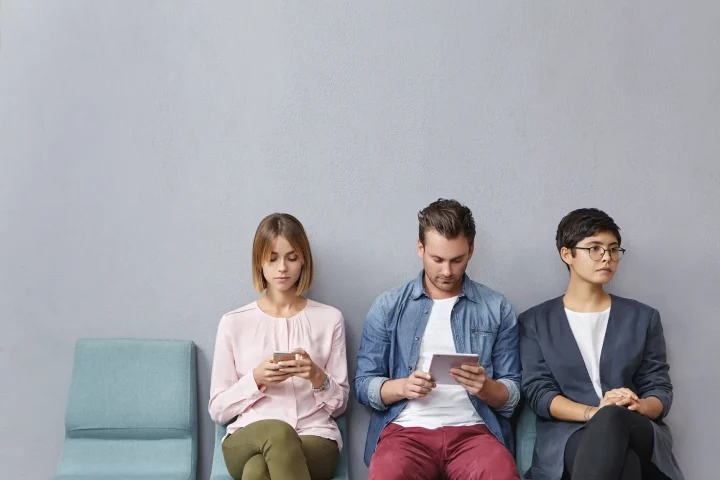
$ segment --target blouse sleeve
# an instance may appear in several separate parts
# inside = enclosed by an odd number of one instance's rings
[[[333,329],[332,342],[330,353],[327,363],[324,369],[329,381],[329,388],[324,391],[314,393],[317,404],[326,410],[331,416],[336,417],[342,414],[345,410],[347,405],[349,393],[349,385],[347,365],[344,321],[341,314]]]
[[[216,423],[225,424],[242,413],[259,400],[265,396],[265,387],[258,388],[252,375],[238,375],[235,363],[231,339],[231,335],[226,315],[221,320],[217,332],[211,377],[210,398],[208,409],[211,417]]]

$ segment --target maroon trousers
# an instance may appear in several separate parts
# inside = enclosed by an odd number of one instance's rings
[[[369,480],[434,480],[438,479],[459,480],[519,480],[519,476],[512,456],[502,443],[493,435],[485,425],[479,425],[464,427],[444,427],[432,430],[418,427],[404,427],[391,423],[381,433],[377,447],[372,457],[369,472]]]

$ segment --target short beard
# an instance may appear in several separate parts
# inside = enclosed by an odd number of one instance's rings
[[[431,279],[430,280],[435,287],[440,290],[445,291],[450,291],[457,287],[459,280],[451,284],[436,283],[435,280]]]

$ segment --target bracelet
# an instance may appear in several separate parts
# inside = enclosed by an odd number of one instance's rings
[[[584,418],[587,423],[590,419],[590,415],[589,414],[593,407],[591,406],[587,406],[584,412]]]
[[[321,386],[317,388],[312,388],[312,392],[315,393],[319,393],[328,390],[330,386],[329,377],[326,373],[326,375],[325,380]]]

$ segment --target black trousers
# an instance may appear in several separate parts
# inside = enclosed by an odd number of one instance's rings
[[[565,471],[564,478],[578,480],[663,480],[667,478],[651,462],[653,450],[653,428],[651,420],[622,406],[607,406],[600,409],[586,425],[570,437],[565,448]]]

